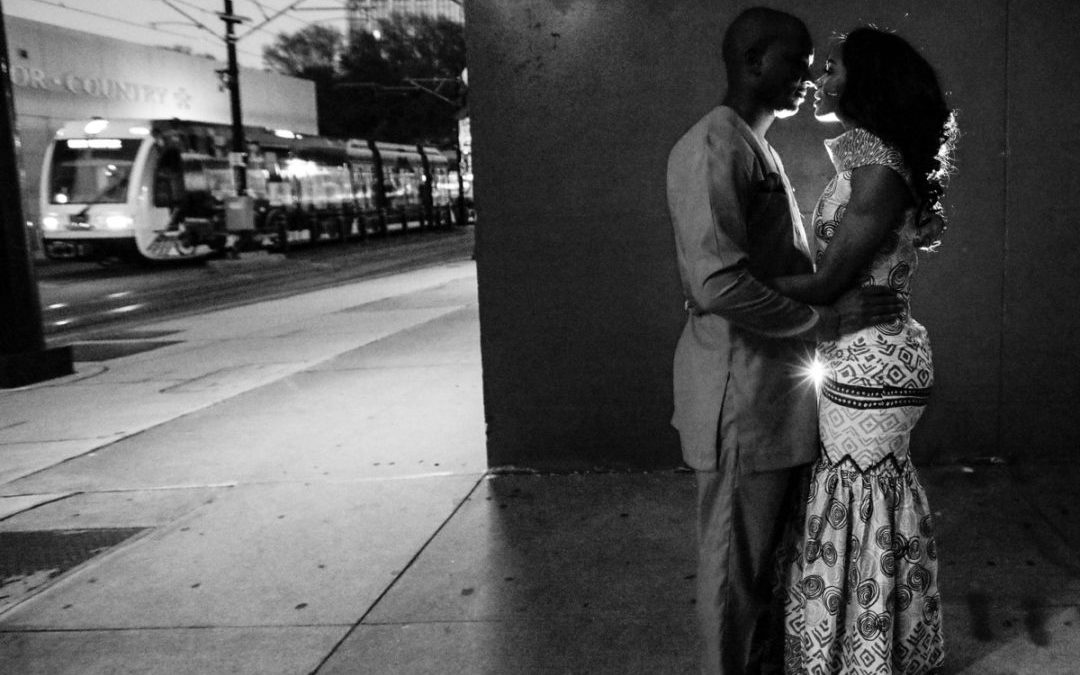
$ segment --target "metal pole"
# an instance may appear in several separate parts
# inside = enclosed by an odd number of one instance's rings
[[[71,347],[45,349],[40,301],[26,234],[26,225],[21,206],[21,194],[14,139],[14,111],[3,10],[0,4],[0,121],[0,318],[0,387],[16,387],[72,373]]]
[[[458,197],[456,202],[458,217],[458,225],[463,226],[468,225],[468,217],[464,187],[463,173],[465,168],[460,141],[460,120],[458,120],[459,127],[458,132],[455,136],[455,148],[457,156],[458,170],[457,169],[458,189]]]
[[[463,175],[466,168],[471,168],[471,160],[466,164],[461,143],[461,129],[462,119],[468,119],[469,111],[467,102],[468,86],[468,71],[465,67],[458,78],[457,114],[454,116],[457,120],[457,132],[455,136],[455,145],[458,161],[458,196],[457,205],[460,225],[468,225],[468,213],[464,191],[464,180]],[[475,241],[473,259],[475,259]],[[470,140],[471,138],[471,124],[470,126]]]
[[[237,38],[234,33],[234,25],[243,21],[233,14],[233,0],[224,0],[224,13],[220,16],[226,25],[227,62],[227,76],[230,96],[232,123],[232,150],[234,157],[232,161],[237,196],[245,196],[247,187],[246,156],[247,151],[242,120],[240,89],[236,49]]]

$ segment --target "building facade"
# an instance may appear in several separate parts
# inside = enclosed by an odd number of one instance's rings
[[[232,120],[229,95],[218,71],[225,69],[225,63],[161,48],[137,44],[13,17],[5,17],[11,78],[20,156],[24,216],[32,227],[38,218],[37,192],[45,150],[64,122],[94,117],[113,118],[179,119],[226,124]],[[251,69],[241,69],[240,82],[243,120],[246,125],[292,130],[303,134],[318,134],[314,82]]]
[[[378,20],[386,18],[395,13],[416,14],[439,18],[446,18],[461,24],[464,20],[464,14],[460,1],[448,0],[348,0],[346,7],[349,32],[372,32],[377,26]]]

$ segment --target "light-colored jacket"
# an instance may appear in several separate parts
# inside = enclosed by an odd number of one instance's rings
[[[812,307],[781,296],[761,282],[775,277],[813,272],[813,264],[798,208],[778,154],[730,108],[721,105],[708,113],[677,142],[670,153],[667,170],[667,195],[675,236],[678,264],[689,315],[674,357],[674,413],[672,423],[680,432],[684,461],[697,470],[715,470],[719,448],[738,448],[741,468],[754,471],[780,469],[813,461],[818,449],[816,394],[801,371],[813,356],[813,333],[820,316]]]

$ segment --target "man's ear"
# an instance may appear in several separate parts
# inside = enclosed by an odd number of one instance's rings
[[[750,47],[743,54],[743,61],[747,72],[756,76],[762,74],[764,59],[764,50],[758,47]]]

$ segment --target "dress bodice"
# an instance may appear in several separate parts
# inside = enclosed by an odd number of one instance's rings
[[[856,282],[858,286],[877,285],[890,287],[905,300],[905,308],[899,319],[819,344],[819,355],[832,362],[834,376],[857,386],[882,386],[926,388],[931,385],[932,375],[929,360],[929,347],[924,328],[910,318],[910,285],[919,261],[915,244],[917,209],[913,206],[905,212],[901,225],[888,233],[872,260],[860,274]],[[854,128],[824,143],[837,172],[827,185],[817,204],[812,221],[816,261],[820,260],[841,223],[851,196],[851,182],[854,169],[870,165],[884,165],[896,171],[911,189],[911,173],[900,152],[866,129]],[[912,350],[918,362],[895,367],[896,350]]]
[[[851,182],[853,170],[866,165],[883,165],[895,170],[911,187],[911,174],[899,151],[883,142],[880,138],[862,128],[855,128],[838,137],[828,140],[825,144],[837,172],[825,189],[816,207],[813,219],[816,255],[819,262],[842,219],[851,195]],[[914,242],[916,213],[914,206],[907,211],[900,227],[889,232],[870,265],[859,275],[858,285],[877,285],[888,286],[906,298],[909,294],[910,282],[918,263]],[[893,324],[879,327],[883,330],[900,330],[902,319]]]

